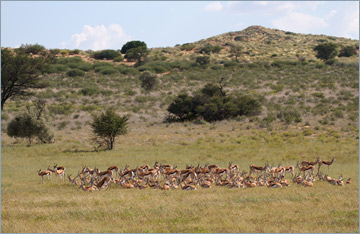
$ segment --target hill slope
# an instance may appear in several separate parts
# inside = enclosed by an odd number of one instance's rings
[[[53,125],[56,130],[79,130],[84,129],[88,132],[91,115],[111,106],[116,108],[118,112],[131,114],[131,122],[137,126],[142,124],[149,125],[162,123],[167,113],[167,108],[179,93],[184,92],[192,94],[208,83],[218,84],[220,78],[225,78],[224,88],[227,92],[242,93],[258,97],[262,104],[262,110],[259,116],[236,118],[244,128],[262,128],[275,129],[282,126],[295,125],[301,126],[310,125],[312,129],[333,128],[344,131],[356,131],[358,127],[358,104],[359,86],[358,56],[336,58],[337,62],[330,66],[315,58],[313,47],[322,42],[333,42],[341,46],[351,45],[355,46],[357,41],[321,35],[304,35],[256,26],[252,26],[242,31],[226,33],[192,43],[185,49],[186,45],[164,48],[152,48],[144,65],[137,67],[127,61],[117,62],[103,60],[100,62],[90,57],[89,51],[83,51],[74,55],[58,55],[43,78],[48,85],[47,89],[35,90],[31,98],[18,98],[8,101],[2,114],[2,132],[4,132],[8,122],[32,100],[38,98],[46,99],[50,113],[54,118]],[[159,85],[157,89],[148,93],[140,87],[139,74],[147,70],[156,73],[159,79]],[[197,56],[205,56],[199,51],[208,44],[221,47],[219,53],[211,53],[208,66],[199,66],[195,61]],[[243,47],[238,64],[229,53],[229,48],[233,43]],[[78,69],[85,71],[83,76],[69,76],[68,71]]]

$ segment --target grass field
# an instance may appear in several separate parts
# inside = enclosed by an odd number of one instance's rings
[[[276,129],[272,132],[262,129],[248,130],[234,121],[224,121],[216,124],[195,125],[191,124],[156,124],[152,126],[131,126],[129,134],[118,138],[113,151],[94,152],[88,140],[89,132],[85,129],[78,131],[57,131],[55,144],[26,146],[26,144],[13,144],[13,140],[2,134],[1,193],[1,232],[172,232],[347,232],[359,232],[359,182],[358,137],[357,133],[342,133],[335,135],[327,128],[316,130],[312,136],[304,136],[302,129]],[[66,167],[67,174],[77,174],[83,165],[104,169],[114,164],[123,169],[126,163],[132,168],[146,163],[152,165],[156,160],[162,163],[170,163],[184,169],[186,164],[203,165],[208,162],[224,167],[231,161],[240,165],[240,170],[248,170],[250,163],[262,165],[266,162],[276,166],[280,161],[283,165],[294,165],[301,160],[315,160],[317,156],[325,160],[335,157],[336,161],[330,168],[329,175],[336,178],[342,173],[345,180],[351,176],[353,184],[342,186],[334,186],[322,181],[316,181],[313,188],[293,184],[289,187],[275,189],[262,187],[256,188],[232,189],[214,186],[208,190],[200,188],[194,191],[184,191],[180,189],[165,191],[151,189],[137,190],[127,190],[113,184],[110,190],[90,193],[84,192],[68,182],[63,183],[53,179],[42,184],[37,172],[40,168],[44,170],[55,163]],[[323,166],[322,171],[327,172],[327,167]]]

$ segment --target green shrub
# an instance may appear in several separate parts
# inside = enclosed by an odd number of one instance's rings
[[[143,72],[139,77],[139,78],[141,82],[141,87],[145,89],[147,91],[153,90],[157,85],[159,81],[158,80],[157,76],[147,71]]]
[[[61,130],[65,128],[69,123],[68,121],[64,121],[60,122],[58,126],[58,130]]]
[[[130,96],[136,95],[137,93],[137,92],[131,89],[127,89],[126,91],[125,89],[125,95]]]
[[[200,49],[199,52],[200,53],[208,54],[213,53],[219,53],[221,51],[222,47],[220,46],[214,46],[210,44],[209,44],[205,46]]]
[[[67,69],[69,68],[65,65],[61,64],[56,64],[54,65],[50,65],[50,66],[55,68],[57,72],[61,72],[69,70]]]
[[[98,67],[94,70],[97,72],[99,72],[104,75],[108,75],[113,74],[118,72],[119,71],[112,67]]]
[[[305,136],[309,136],[313,134],[314,134],[314,130],[310,129],[312,128],[308,128],[303,130],[303,135]]]
[[[124,59],[122,55],[120,53],[120,55],[114,58],[113,61],[116,62],[122,62]]]
[[[72,104],[68,104],[64,103],[65,104],[53,104],[48,107],[50,108],[48,108],[51,114],[60,115],[67,115],[71,114],[73,110],[73,106]]]
[[[73,69],[71,70],[70,70],[65,74],[70,77],[84,76],[85,74],[85,72],[81,70],[77,69]]]
[[[89,63],[81,63],[80,65],[79,63],[78,69],[79,69],[86,72],[92,70],[93,68],[93,66]]]
[[[60,53],[60,49],[51,49],[49,50],[50,54],[55,55],[59,54]]]
[[[196,58],[196,63],[200,66],[204,67],[208,65],[210,62],[210,57],[208,56],[199,56],[197,57]]]
[[[109,50],[105,50],[94,52],[92,56],[96,59],[98,60],[102,60],[104,59],[108,60],[112,60],[116,58],[121,56],[120,52],[115,50],[111,50],[107,49]]]
[[[32,45],[30,44],[24,44],[26,45],[21,45],[20,48],[22,50],[26,53],[39,54],[41,54],[45,49],[45,47],[41,45],[37,44]]]
[[[66,49],[62,49],[60,52],[61,55],[65,56],[69,55],[69,51]]]
[[[287,124],[291,124],[293,121],[296,122],[300,122],[302,121],[301,116],[298,110],[293,107],[288,107],[290,108],[287,108],[278,112],[277,117],[283,121]]]
[[[240,36],[237,36],[233,39],[236,41],[244,41],[244,37]]]
[[[81,50],[77,49],[73,49],[75,50],[69,50],[69,55],[75,55],[80,54]]]
[[[27,105],[27,111],[22,113],[18,115],[12,120],[10,122],[7,127],[7,132],[8,136],[12,137],[27,138],[30,145],[35,137],[39,139],[43,143],[52,143],[54,136],[48,125],[47,126],[48,121],[47,110],[45,107],[45,102],[38,101],[33,108]]]
[[[139,41],[130,41],[123,45],[122,49],[121,47],[121,52],[122,54],[126,54],[127,51],[131,49],[140,47],[144,47],[146,48],[147,46],[145,42]]]
[[[77,63],[82,63],[83,61],[81,57],[79,56],[74,56],[76,57],[62,58],[57,58],[56,60],[56,64],[62,64]]]
[[[354,55],[356,55],[356,50],[355,46],[346,46],[344,47],[340,50],[339,57],[350,57]]]
[[[250,116],[259,114],[261,110],[261,103],[254,97],[247,95],[226,95],[218,86],[211,84],[207,84],[205,87],[198,91],[196,95],[191,97],[187,94],[179,94],[167,109],[170,115],[167,117],[168,121],[175,120],[183,121],[188,120],[193,120],[201,117],[208,122],[232,118],[238,116]]]
[[[138,69],[131,67],[129,67],[122,65],[118,66],[117,68],[120,72],[121,74],[128,75],[135,75],[139,73]]]
[[[313,50],[316,52],[316,57],[320,59],[325,61],[329,59],[332,59],[336,57],[338,53],[337,48],[338,47],[336,44],[332,43],[325,43],[317,45]]]
[[[138,67],[139,72],[148,71],[158,73],[163,73],[169,71],[171,68],[169,64],[169,63],[164,62],[160,61],[155,61],[157,62],[153,62],[147,63],[144,65]]]
[[[90,96],[97,95],[99,93],[99,89],[96,87],[86,87],[88,88],[84,88],[79,91],[79,93],[85,96]]]
[[[123,116],[117,115],[113,109],[108,109],[103,113],[97,116],[93,116],[93,117],[91,125],[93,132],[96,136],[104,140],[110,151],[111,149],[112,151],[116,136],[121,135],[123,135],[127,133],[129,116]]]
[[[180,48],[181,51],[186,50],[184,51],[189,51],[195,48],[195,45],[190,43],[187,43],[183,44]]]

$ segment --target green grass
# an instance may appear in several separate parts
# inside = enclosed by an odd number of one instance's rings
[[[129,135],[119,137],[113,151],[92,152],[92,148],[86,136],[90,133],[85,129],[77,132],[57,132],[57,142],[49,145],[35,145],[28,147],[22,144],[13,145],[7,136],[2,136],[2,200],[1,227],[3,232],[244,232],[359,232],[359,195],[358,140],[349,133],[341,133],[339,138],[325,132],[315,131],[316,136],[303,137],[302,130],[293,130],[270,132],[259,130],[244,130],[239,127],[237,122],[222,122],[214,125],[175,124],[167,126],[163,124],[156,124],[150,127],[132,125]],[[345,179],[352,177],[353,184],[340,187],[317,181],[311,189],[296,185],[280,189],[265,188],[243,189],[232,189],[214,186],[210,189],[199,188],[195,191],[185,191],[179,190],[163,191],[150,189],[140,190],[127,190],[113,184],[110,190],[90,193],[84,192],[68,182],[63,183],[53,179],[42,184],[37,172],[40,168],[44,170],[55,162],[66,167],[67,174],[76,174],[82,166],[97,167],[103,170],[114,164],[122,168],[127,164],[134,167],[144,164],[152,165],[156,160],[162,163],[170,163],[183,169],[188,164],[215,163],[223,167],[227,166],[229,161],[239,164],[241,170],[248,170],[249,163],[262,164],[266,162],[275,165],[281,162],[285,165],[295,165],[298,160],[313,160],[318,156],[322,159],[336,158],[336,162],[330,168],[330,176],[337,177],[342,174]],[[323,166],[322,171],[327,172],[327,168]]]

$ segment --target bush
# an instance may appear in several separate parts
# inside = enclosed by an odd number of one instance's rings
[[[157,73],[163,73],[169,71],[171,68],[169,64],[169,63],[158,61],[154,62],[146,63],[146,64],[139,67],[138,66],[138,70],[141,72],[144,71],[149,71]]]
[[[87,71],[89,71],[93,69],[93,66],[89,63],[83,63],[79,65],[78,68],[79,69],[86,72]]]
[[[85,72],[81,70],[77,69],[73,69],[71,70],[70,70],[65,74],[70,77],[84,76],[85,74]]]
[[[186,50],[184,51],[189,51],[195,48],[195,45],[190,43],[187,43],[183,44],[180,48],[181,51]]]
[[[149,91],[155,88],[158,83],[158,79],[157,76],[147,71],[143,72],[139,77],[139,78],[141,82],[141,87],[145,89],[147,91]]]
[[[93,117],[91,125],[93,132],[96,136],[104,140],[109,150],[112,150],[114,145],[115,139],[115,137],[119,135],[123,135],[127,133],[127,128],[129,117],[127,116],[121,116],[117,115],[113,109],[109,109],[104,113],[103,113],[98,116],[93,116]]]
[[[73,49],[75,50],[69,50],[69,54],[71,55],[75,55],[73,54],[77,55],[80,54],[81,50],[77,49]]]
[[[49,50],[50,54],[55,55],[59,54],[60,53],[60,49],[51,49]]]
[[[336,57],[338,53],[337,48],[338,47],[336,44],[332,43],[322,43],[324,44],[320,44],[315,47],[314,46],[314,51],[316,51],[317,52],[316,57],[320,59],[326,61],[324,60],[332,59]]]
[[[114,74],[118,72],[119,71],[112,67],[99,67],[101,68],[100,71],[101,74],[106,75]]]
[[[296,122],[300,122],[302,121],[301,116],[297,109],[290,107],[286,109],[279,112],[278,111],[277,117],[283,121],[287,124],[291,124],[293,121]]]
[[[241,36],[237,36],[233,39],[236,41],[242,41],[245,39]]]
[[[122,57],[124,56],[120,55],[116,57],[112,60],[115,62],[122,62],[124,58]]]
[[[7,132],[8,136],[12,137],[27,138],[30,145],[34,138],[38,138],[41,142],[46,143],[52,143],[54,136],[50,129],[47,125],[48,120],[47,115],[47,110],[45,107],[45,102],[37,101],[33,108],[27,105],[27,112],[24,112],[15,117],[7,126]]]
[[[121,74],[130,75],[134,75],[138,74],[138,70],[136,68],[124,66],[122,65],[121,65],[117,67]]]
[[[82,95],[87,96],[91,96],[95,95],[99,93],[99,89],[94,87],[86,87],[88,88],[84,88],[79,91]]]
[[[196,63],[200,66],[204,67],[210,63],[210,57],[206,56],[198,56],[196,59]]]
[[[108,60],[112,60],[116,58],[121,56],[120,52],[115,50],[101,50],[103,51],[98,51],[93,53],[93,57],[98,60],[102,60],[104,59]]]
[[[213,53],[219,53],[222,48],[221,46],[214,46],[210,44],[207,45],[202,48],[201,48],[199,52],[202,53],[208,54]]]
[[[69,55],[69,51],[65,49],[64,49],[60,51],[60,54],[64,56]]]
[[[356,48],[353,46],[346,46],[344,47],[340,50],[339,57],[350,57],[354,55],[356,55]]]
[[[114,65],[108,62],[96,62],[98,63],[94,63],[93,66],[94,68],[101,67],[106,67],[104,66],[110,67],[114,67]]]
[[[75,63],[73,64],[77,63],[75,64],[81,63],[83,62],[82,58],[79,56],[75,56],[77,57],[63,58],[57,58],[56,60],[56,64],[68,64]]]
[[[20,48],[22,50],[26,53],[39,54],[45,50],[45,47],[41,45],[37,44],[32,45],[30,44],[24,44],[26,45],[21,45]]]
[[[261,103],[256,98],[246,95],[226,95],[217,85],[207,84],[205,87],[198,91],[196,95],[192,97],[186,94],[179,94],[167,109],[170,114],[168,120],[174,119],[179,121],[192,120],[202,118],[208,122],[232,118],[243,115],[248,116],[260,114],[261,108]]]
[[[122,50],[121,48],[121,53],[124,54],[126,54],[127,51],[134,48],[143,47],[147,48],[147,46],[145,42],[139,41],[130,41],[123,45]]]

